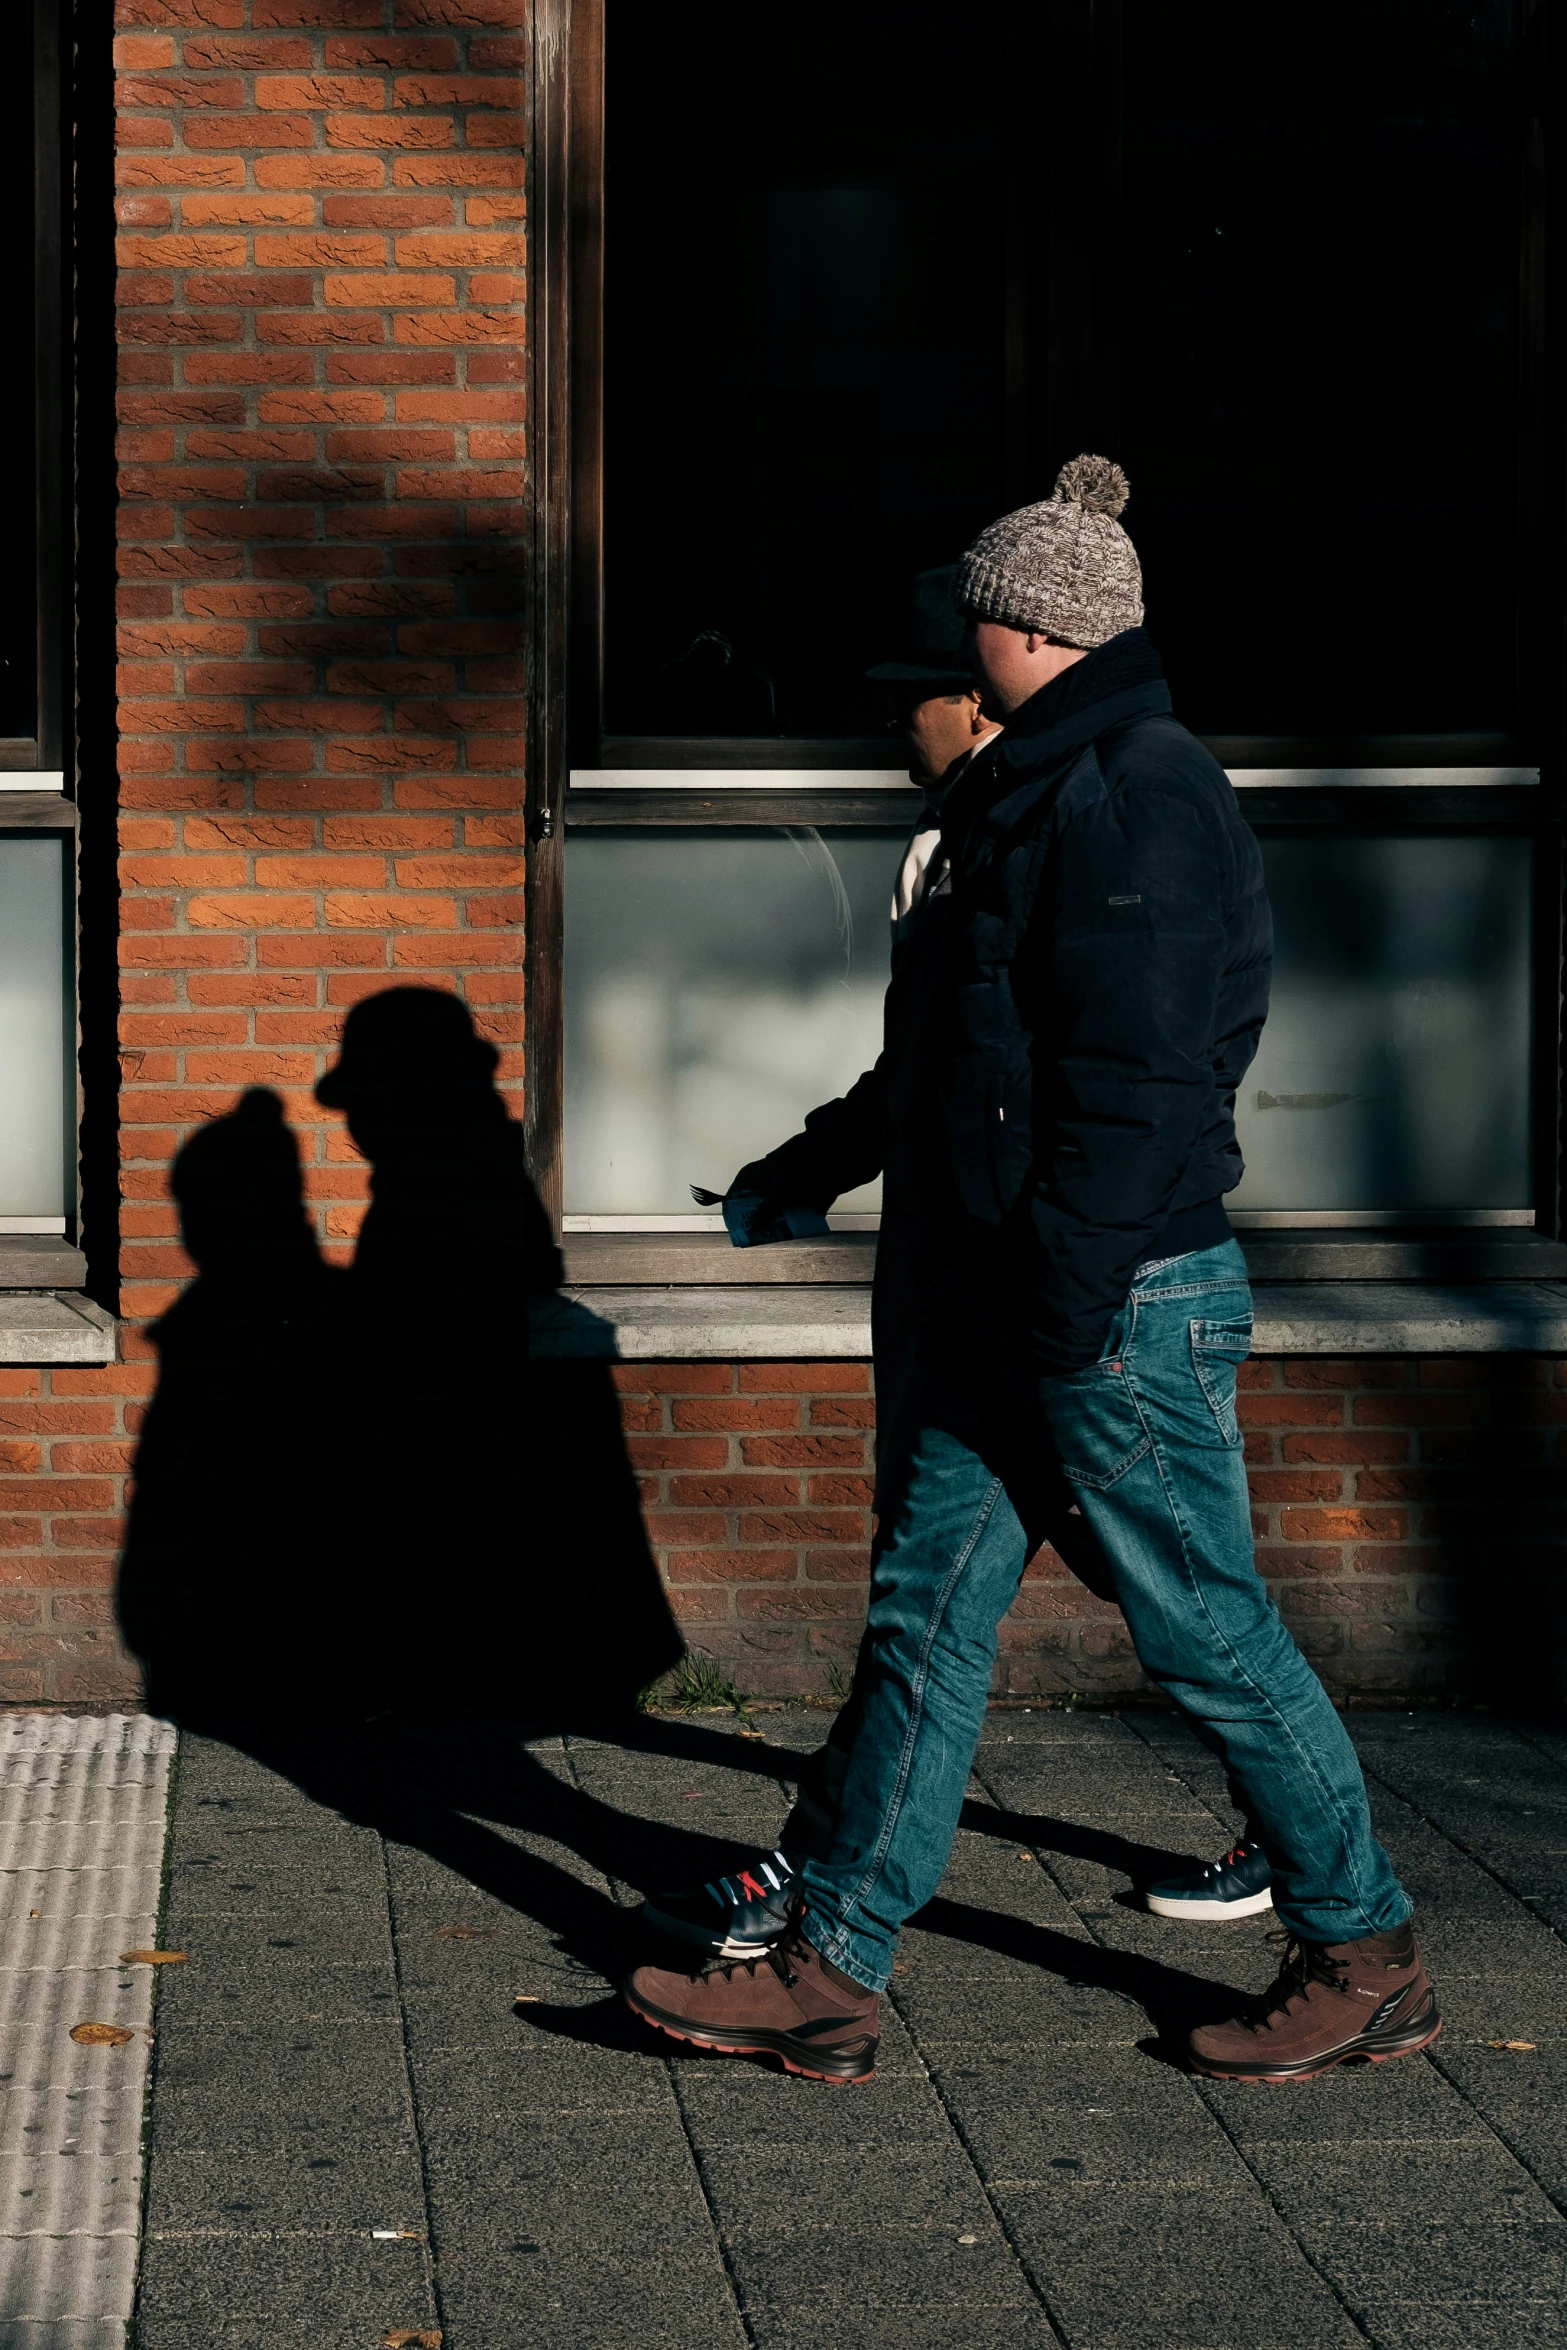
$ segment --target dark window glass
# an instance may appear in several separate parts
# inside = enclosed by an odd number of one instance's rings
[[[0,650],[0,738],[31,738],[37,733],[37,658],[38,612],[36,544],[37,467],[36,462],[34,292],[35,277],[34,192],[35,153],[33,79],[25,63],[29,40],[0,79],[0,215],[7,223],[6,360],[0,371],[0,446],[6,453],[0,472]],[[23,10],[23,32],[30,34],[32,9]]]
[[[1149,622],[1167,658],[1180,715],[1203,731],[1305,733],[1503,730],[1514,721],[1520,173],[1515,115],[1515,10],[1510,0],[1314,0],[1310,7],[1277,0],[1125,0],[1124,232],[1118,273],[1122,448],[1134,495],[1126,519],[1146,564]]]
[[[1006,333],[1007,159],[1001,94],[1017,71],[1013,5],[923,0],[751,9],[727,0],[608,0],[606,28],[606,722],[613,733],[866,735],[881,713],[862,671],[888,655],[915,570],[951,559],[1006,502],[1002,472]]]

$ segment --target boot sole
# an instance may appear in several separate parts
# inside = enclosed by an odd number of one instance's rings
[[[643,2021],[673,2039],[718,2054],[740,2056],[771,2054],[777,2056],[787,2073],[835,2085],[860,2085],[872,2079],[879,2040],[874,2038],[854,2056],[845,2055],[835,2061],[830,2051],[812,2051],[812,2061],[805,2061],[789,2033],[737,2030],[721,2037],[637,1999],[628,1990],[623,1993],[628,2007]]]
[[[1271,1891],[1266,1889],[1259,1893],[1230,1900],[1212,1899],[1186,1900],[1160,1896],[1150,1893],[1145,1896],[1147,1911],[1161,1917],[1202,1922],[1236,1920],[1270,1910],[1273,1905]]]
[[[1332,2051],[1289,2065],[1250,2068],[1225,2065],[1188,2054],[1187,2069],[1203,2077],[1246,2083],[1280,2085],[1315,2079],[1343,2062],[1362,2060],[1376,2065],[1420,2052],[1435,2042],[1444,2028],[1430,1993],[1415,2016],[1390,2031],[1363,2034]]]

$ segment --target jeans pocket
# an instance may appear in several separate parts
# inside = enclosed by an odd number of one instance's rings
[[[1219,1441],[1228,1449],[1238,1448],[1243,1443],[1236,1416],[1236,1391],[1238,1368],[1251,1352],[1253,1317],[1250,1313],[1225,1320],[1193,1320],[1188,1324],[1192,1366],[1216,1424]]]
[[[1060,1470],[1069,1483],[1103,1491],[1117,1483],[1149,1450],[1151,1441],[1127,1388],[1120,1361],[1104,1360],[1090,1369],[1041,1381],[1040,1396]]]

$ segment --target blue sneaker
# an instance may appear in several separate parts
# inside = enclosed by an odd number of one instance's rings
[[[657,1929],[701,1948],[711,1960],[734,1962],[757,1958],[779,1941],[788,1928],[798,1895],[795,1868],[782,1850],[776,1850],[741,1869],[698,1888],[680,1892],[648,1894],[641,1905],[642,1916]]]
[[[1213,1864],[1155,1882],[1146,1889],[1146,1908],[1158,1916],[1196,1921],[1235,1920],[1272,1908],[1270,1865],[1261,1847],[1253,1842],[1241,1842]]]

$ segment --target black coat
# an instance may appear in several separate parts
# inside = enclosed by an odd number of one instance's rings
[[[997,747],[964,776],[943,810],[943,840],[953,873],[950,1002],[938,1083],[949,1159],[933,1183],[954,1182],[962,1205],[954,1251],[959,1291],[997,1313],[1029,1369],[1051,1375],[1093,1363],[1139,1262],[1213,1245],[1230,1235],[1221,1200],[1242,1175],[1233,1104],[1266,1017],[1272,941],[1260,852],[1222,768],[1174,718],[1158,657],[1142,629],[1121,634],[1058,677],[1015,714]]]
[[[946,1132],[936,1085],[937,1041],[946,1023],[952,909],[949,895],[926,898],[893,950],[881,1056],[844,1096],[809,1113],[803,1132],[739,1172],[730,1190],[762,1197],[754,1222],[763,1231],[777,1212],[794,1206],[826,1211],[835,1199],[882,1174],[883,1202],[872,1306],[873,1351],[877,1399],[878,1507],[886,1514],[892,1496],[888,1478],[901,1470],[914,1402],[920,1340],[931,1306],[946,1284],[945,1258],[960,1209],[948,1167]]]

